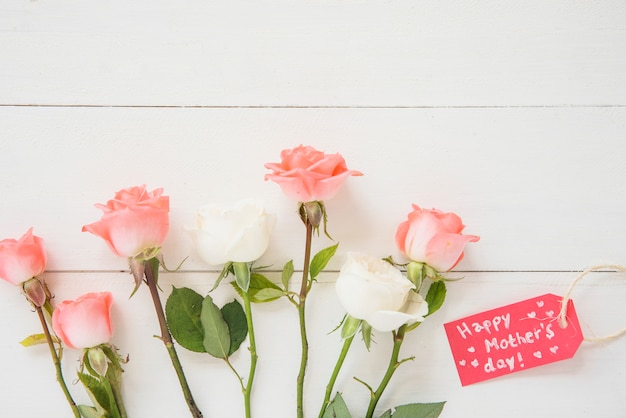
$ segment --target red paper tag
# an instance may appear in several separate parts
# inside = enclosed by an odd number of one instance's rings
[[[463,386],[530,368],[573,357],[584,338],[582,334],[572,300],[568,301],[567,314],[567,327],[561,328],[557,316],[560,310],[562,298],[552,293],[541,296],[463,318],[444,325],[461,382]]]

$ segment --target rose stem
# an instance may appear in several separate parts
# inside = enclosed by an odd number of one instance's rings
[[[387,371],[377,389],[372,395],[367,411],[366,418],[372,418],[374,411],[379,400],[397,368],[405,361],[406,361],[412,358],[398,361],[399,352],[406,332],[406,325],[402,325],[398,330],[393,332],[393,339],[394,343],[392,353]]]
[[[321,409],[319,414],[319,418],[322,418],[327,407],[330,402],[330,399],[334,385],[347,354],[354,338],[354,334],[350,337],[345,339],[344,344],[326,389],[324,401]]]
[[[55,366],[57,380],[62,389],[75,417],[80,418],[81,416],[77,406],[71,396],[63,377],[60,360],[51,337],[42,309],[40,306],[33,305],[36,310],[41,323],[46,340],[49,347],[53,362]]]
[[[297,379],[297,418],[303,418],[304,414],[303,409],[303,394],[305,374],[308,358],[308,342],[306,333],[305,310],[305,304],[309,285],[308,280],[313,227],[307,219],[306,226],[306,235],[304,261],[301,288],[299,295],[298,307],[301,339],[301,360],[299,372]]]
[[[254,330],[253,326],[251,305],[249,295],[247,291],[242,291],[247,322],[250,347],[249,346],[251,360],[247,384],[244,392],[245,410],[246,418],[251,418],[251,395],[258,356],[256,350],[256,346]]]
[[[189,387],[181,364],[175,349],[166,321],[158,291],[156,276],[159,272],[154,271],[151,259],[145,262],[145,269],[144,273],[154,304],[157,317],[159,322],[161,333],[161,338],[167,350],[178,378],[186,401],[192,416],[195,418],[203,418],[202,413],[197,406],[193,398],[191,391]]]

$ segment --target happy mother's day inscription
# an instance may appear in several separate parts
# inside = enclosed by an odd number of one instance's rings
[[[566,328],[561,328],[557,319],[562,297],[551,294],[541,296],[453,321],[444,325],[461,382],[463,386],[522,370],[573,357],[583,339],[572,300],[568,301],[567,314],[568,324]]]

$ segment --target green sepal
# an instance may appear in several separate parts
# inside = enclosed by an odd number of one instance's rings
[[[170,272],[176,272],[180,270],[185,261],[189,258],[188,256],[183,259],[177,266],[176,268],[172,269],[168,268],[164,260],[163,254],[164,253],[160,252],[156,254],[154,258],[158,260],[160,265],[165,271]]]
[[[94,376],[101,379],[106,377],[109,366],[109,360],[103,349],[99,346],[97,347],[92,347],[85,350],[85,354],[83,358],[84,362],[89,365],[90,372],[94,372]]]
[[[417,403],[397,406],[392,414],[390,409],[384,413],[380,418],[435,418],[439,417],[445,404],[445,400],[444,402],[430,403]]]
[[[334,239],[330,235],[327,229],[327,225],[328,221],[327,212],[324,204],[321,200],[320,203],[320,204],[322,208],[323,216],[323,225],[324,233],[329,239],[334,241]]]
[[[364,320],[361,326],[361,331],[364,343],[367,350],[369,351],[371,346],[372,336],[372,330],[373,330],[370,324],[365,321]]]
[[[247,321],[244,310],[240,303],[234,299],[233,301],[225,305],[221,308],[222,316],[228,327],[230,338],[230,345],[228,355],[229,357],[238,350],[243,341],[246,339],[248,331]]]
[[[425,277],[429,278],[433,281],[437,281],[442,280],[445,278],[443,276],[439,274],[439,272],[432,267],[426,264],[425,264],[423,268]]]
[[[288,291],[289,286],[289,282],[293,275],[294,271],[294,269],[293,260],[289,260],[285,265],[283,268],[281,275],[281,281],[283,285],[284,291]]]
[[[94,407],[85,405],[77,405],[81,418],[104,418],[108,417],[106,411],[100,411]]]
[[[412,261],[407,264],[406,269],[407,277],[416,287],[416,291],[419,291],[423,282],[424,276],[424,270],[425,264],[414,261]]]
[[[325,409],[323,416],[323,418],[353,418],[349,411],[340,393],[337,393],[335,397]]]
[[[353,317],[348,314],[343,322],[343,325],[341,329],[341,338],[346,339],[354,336],[358,332],[359,328],[364,321]]]
[[[128,299],[132,298],[141,285],[144,279],[145,265],[145,260],[141,259],[133,258],[129,258],[129,264],[130,270],[134,280],[135,285]]]
[[[224,319],[222,312],[215,304],[210,296],[206,296],[202,302],[201,321],[204,331],[204,335],[203,344],[206,352],[214,357],[223,359],[227,358],[230,351],[231,339],[228,325]]]
[[[317,277],[326,266],[330,260],[335,254],[337,250],[339,244],[335,244],[320,251],[314,256],[310,264],[310,269],[309,271],[310,277],[313,281]]]
[[[248,291],[250,284],[250,268],[247,262],[232,262],[233,269],[238,286],[244,291]]]
[[[190,351],[199,352],[206,352],[204,345],[204,330],[201,317],[203,297],[192,289],[186,288],[178,288],[174,287],[167,300],[165,310],[168,326],[172,335],[179,344]]]
[[[324,214],[324,209],[323,202],[319,201],[310,201],[301,203],[299,210],[299,214],[301,219],[305,225],[310,224],[313,228],[313,229],[319,233],[319,226],[322,221]]]
[[[234,272],[232,268],[233,262],[229,262],[224,265],[224,266],[213,286],[209,291],[209,293],[215,290],[223,279],[225,277],[230,273],[234,273]]]
[[[282,289],[260,273],[251,273],[250,278],[250,282],[248,290],[248,297],[252,303],[263,303],[272,301],[286,295],[286,291]],[[243,291],[236,282],[231,282],[231,284],[240,296],[243,297]]]
[[[431,315],[441,308],[445,300],[446,294],[446,286],[444,281],[436,281],[431,284],[427,293],[425,300],[428,304],[429,312],[427,316]]]

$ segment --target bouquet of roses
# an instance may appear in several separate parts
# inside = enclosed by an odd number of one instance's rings
[[[312,255],[312,241],[323,233],[331,240],[326,202],[334,196],[349,177],[363,175],[359,171],[349,170],[341,154],[326,154],[307,145],[282,151],[280,163],[266,163],[266,179],[277,183],[288,197],[297,202],[297,212],[303,224],[304,240],[304,264],[297,269],[292,260],[286,260],[277,280],[269,279],[258,262],[270,243],[276,217],[266,212],[260,203],[248,199],[229,207],[208,205],[198,210],[196,224],[188,232],[200,257],[210,266],[220,266],[221,271],[207,295],[186,287],[173,287],[163,308],[157,274],[165,266],[161,248],[169,230],[169,199],[160,188],[150,192],[144,185],[123,189],[104,205],[97,205],[103,212],[102,219],[82,229],[103,238],[115,255],[126,258],[134,280],[131,296],[145,283],[151,295],[161,334],[160,338],[167,351],[191,415],[197,418],[203,416],[194,399],[176,350],[175,342],[186,349],[222,359],[240,384],[246,418],[253,416],[252,398],[258,358],[254,328],[253,305],[285,298],[293,305],[299,320],[300,348],[300,367],[294,375],[296,388],[295,417],[304,417],[304,390],[308,364],[307,303],[317,278],[337,251],[339,244],[333,244]],[[442,306],[446,295],[446,278],[442,275],[461,261],[466,243],[478,241],[478,236],[461,234],[465,226],[456,214],[414,206],[407,220],[399,224],[395,235],[397,248],[407,260],[400,262],[389,256],[384,259],[350,250],[336,280],[336,293],[347,314],[337,320],[343,343],[335,366],[330,375],[319,410],[319,418],[352,417],[340,392],[336,392],[335,384],[354,339],[359,333],[368,350],[376,333],[390,334],[393,344],[385,374],[377,386],[372,386],[355,376],[366,388],[367,418],[373,417],[385,390],[398,367],[414,357],[401,358],[400,350],[408,334]],[[45,268],[46,256],[42,239],[32,235],[32,228],[20,240],[0,240],[0,278],[19,286],[39,317],[43,333],[30,336],[21,343],[28,346],[46,342],[50,351],[58,381],[75,417],[126,417],[121,382],[123,358],[109,341],[112,335],[110,316],[112,297],[108,292],[92,293],[53,306],[50,291],[41,276]],[[84,350],[78,375],[94,405],[76,405],[63,377],[61,363],[63,347]],[[408,404],[386,409],[380,417],[437,417],[445,402]],[[231,284],[243,303],[235,300],[219,308],[210,294],[222,281],[232,277]],[[246,375],[236,369],[230,359],[248,339],[250,362]],[[298,282],[293,277],[297,270],[302,274]]]

